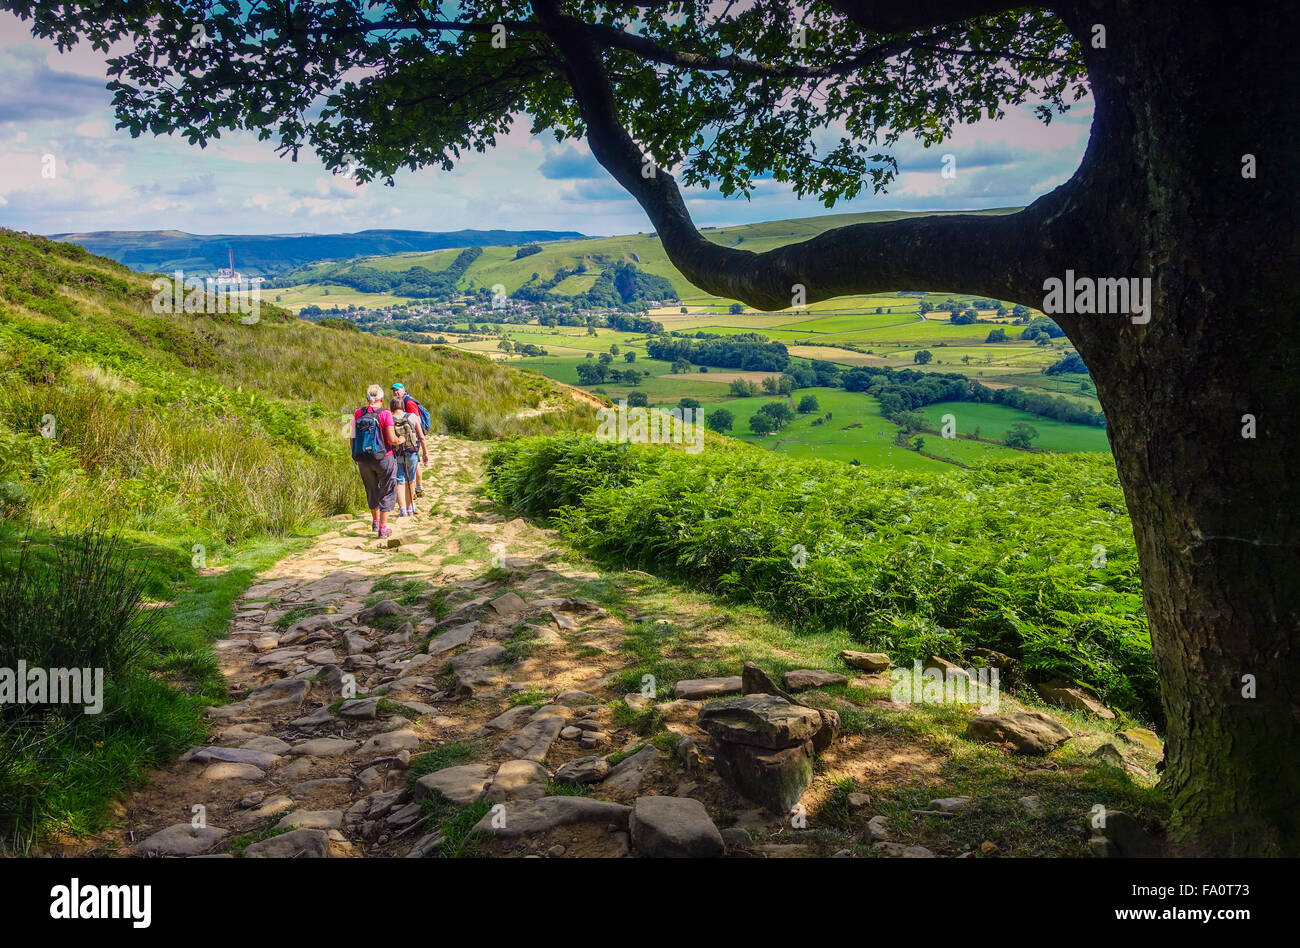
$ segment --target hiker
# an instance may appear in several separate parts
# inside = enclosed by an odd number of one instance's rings
[[[396,464],[392,447],[400,444],[391,412],[383,407],[383,389],[378,385],[372,385],[366,390],[367,405],[355,411],[353,424],[352,453],[365,488],[368,506],[372,515],[372,527],[381,539],[390,536],[392,531],[387,526],[388,513],[394,509],[396,497]]]
[[[401,408],[402,400],[395,397],[389,404],[394,421],[394,427],[402,443],[395,451],[398,517],[413,516],[416,512],[416,488],[420,458],[427,464],[428,458],[419,416],[412,412],[405,411]]]
[[[400,407],[403,411],[413,414],[418,421],[418,425],[421,441],[421,450],[424,465],[428,463],[427,451],[424,445],[424,435],[429,434],[431,422],[428,413],[407,391],[403,383],[399,382],[392,384],[391,389],[393,398],[392,403],[401,402]],[[418,461],[415,468],[414,496],[421,496],[424,492],[422,485],[422,473]]]

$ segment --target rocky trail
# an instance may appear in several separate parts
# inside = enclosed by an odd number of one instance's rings
[[[432,440],[421,514],[394,521],[394,537],[377,541],[366,519],[347,516],[306,550],[283,559],[242,596],[229,636],[215,644],[233,702],[209,709],[210,739],[159,770],[127,801],[120,827],[97,851],[110,855],[267,857],[574,856],[679,856],[981,855],[977,846],[900,839],[862,790],[906,783],[935,785],[943,762],[933,746],[892,729],[841,728],[840,716],[865,713],[844,697],[808,706],[791,693],[845,682],[845,675],[813,668],[787,672],[779,688],[756,666],[736,659],[728,676],[656,683],[673,689],[671,701],[635,689],[632,630],[691,623],[710,636],[710,623],[637,598],[637,583],[653,578],[632,571],[612,577],[627,586],[629,607],[618,614],[595,602],[589,590],[601,576],[567,559],[554,533],[502,515],[477,494],[484,446],[449,438]],[[1040,710],[1000,717],[985,737],[1013,754],[1046,755],[1072,733]],[[855,683],[878,688],[888,682],[886,656],[844,652],[840,657],[862,675]],[[837,807],[850,834],[808,834],[799,819]],[[922,804],[940,825],[973,803],[967,795]],[[867,703],[872,714],[897,713],[894,703],[878,696]]]

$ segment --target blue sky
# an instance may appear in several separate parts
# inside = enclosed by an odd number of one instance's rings
[[[272,142],[257,142],[252,135],[231,135],[202,149],[172,137],[134,139],[115,129],[104,77],[104,56],[83,45],[61,55],[51,43],[33,38],[18,19],[0,12],[0,226],[37,233],[107,230],[179,230],[194,233],[334,233],[376,228],[451,230],[465,228],[552,229],[606,235],[650,230],[644,212],[600,169],[583,144],[530,136],[524,120],[489,154],[469,156],[451,173],[435,169],[400,173],[393,188],[377,183],[359,186],[342,176],[331,175],[310,155],[295,163],[277,156]],[[1081,160],[1091,119],[1091,105],[1086,100],[1045,128],[1026,108],[1010,112],[1005,119],[959,128],[947,144],[928,151],[906,141],[895,151],[902,171],[887,193],[862,197],[827,210],[815,199],[797,200],[786,185],[761,180],[752,199],[722,199],[715,191],[686,192],[697,225],[712,226],[853,211],[971,209],[1025,204],[1069,179]],[[957,177],[945,180],[939,173],[944,152],[956,155]]]

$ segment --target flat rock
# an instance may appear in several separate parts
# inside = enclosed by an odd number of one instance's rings
[[[814,669],[798,669],[785,672],[782,677],[782,682],[785,689],[792,692],[831,685],[846,684],[848,680],[845,675]]]
[[[956,797],[935,799],[930,801],[929,805],[929,809],[939,812],[954,813],[967,808],[974,802],[974,798],[970,796],[958,796]]]
[[[479,627],[479,622],[468,622],[445,631],[432,639],[426,649],[427,654],[435,656],[441,655],[469,642]]]
[[[418,780],[413,788],[413,793],[418,801],[434,790],[451,803],[462,806],[472,803],[482,794],[494,777],[488,765],[475,763],[445,768],[426,775]]]
[[[193,748],[181,755],[180,760],[198,763],[226,762],[250,764],[261,769],[265,769],[281,762],[281,758],[277,754],[250,748],[239,748],[215,746]]]
[[[276,796],[247,810],[247,815],[251,820],[260,821],[280,814],[294,807],[294,801],[287,796]]]
[[[646,745],[612,766],[608,776],[600,783],[601,791],[626,794],[637,793],[648,771],[658,760],[661,755],[660,751],[652,745]]]
[[[288,742],[271,736],[260,735],[250,739],[241,745],[241,749],[249,749],[263,751],[269,754],[281,755],[287,752],[291,746]]]
[[[514,800],[535,800],[546,796],[550,779],[550,775],[544,766],[534,760],[520,759],[505,762],[501,765],[492,781],[484,792],[484,798],[494,802],[500,802]]]
[[[480,735],[512,731],[523,723],[525,719],[532,715],[534,707],[524,704],[512,707],[503,712],[485,724],[480,730]]]
[[[1163,745],[1161,740],[1155,732],[1145,728],[1136,727],[1118,731],[1117,736],[1129,743],[1141,746],[1154,753],[1159,753]]]
[[[892,666],[889,656],[884,653],[871,653],[849,650],[844,650],[839,653],[839,658],[850,667],[871,672],[878,672],[887,670]]]
[[[512,591],[488,602],[488,608],[498,616],[509,616],[517,614],[527,608],[525,601]]]
[[[699,800],[683,797],[650,796],[637,798],[629,818],[629,829],[632,846],[641,855],[652,858],[673,857],[695,858],[718,857],[724,855],[725,848],[721,835]]]
[[[180,823],[168,827],[153,834],[141,842],[137,847],[137,853],[148,856],[192,856],[206,851],[227,834],[227,830],[211,826],[196,827],[188,823]]]
[[[339,756],[349,753],[357,747],[358,741],[338,738],[316,738],[294,746],[288,753],[292,756],[319,757],[330,757]]]
[[[284,707],[298,707],[304,699],[309,689],[309,682],[291,679],[272,682],[253,690],[244,702],[249,708],[261,710]]]
[[[276,828],[301,828],[323,830],[339,829],[342,825],[343,813],[339,810],[323,810],[319,811],[301,810],[296,810],[285,815],[279,822]]]
[[[318,792],[330,792],[350,788],[354,782],[350,777],[329,777],[308,780],[298,783],[291,788],[290,793],[294,798],[301,798],[313,795]]]
[[[201,774],[202,779],[206,781],[260,780],[265,776],[264,772],[253,764],[229,762],[217,762],[209,765]]]
[[[675,686],[674,696],[679,699],[697,700],[707,698],[741,694],[743,689],[743,682],[740,676],[722,677],[685,680],[678,681]]]
[[[308,715],[296,719],[291,722],[292,727],[310,730],[330,723],[334,718],[327,707],[322,707]]]
[[[419,745],[419,736],[413,731],[406,728],[373,736],[364,742],[359,749],[361,755],[390,754],[402,751],[411,751],[417,749]]]
[[[924,669],[937,669],[946,676],[969,678],[968,671],[955,663],[937,656],[931,655],[924,664]]]
[[[359,625],[372,625],[377,619],[408,615],[407,611],[398,603],[392,599],[380,600],[374,605],[357,613],[356,620]]]
[[[344,700],[338,711],[339,717],[355,720],[374,720],[377,715],[377,707],[380,699],[375,697]]]
[[[1044,811],[1040,798],[1036,795],[1030,795],[1018,798],[1018,803],[1024,808],[1026,812],[1032,816],[1036,816],[1041,815]]]
[[[1114,719],[1115,715],[1094,697],[1078,685],[1058,680],[1035,686],[1035,689],[1044,701],[1058,706],[1091,714],[1102,719]]]
[[[471,669],[478,669],[498,663],[508,652],[503,646],[494,644],[470,650],[453,657],[450,662],[453,673],[459,674]]]
[[[523,758],[542,762],[565,724],[565,718],[560,715],[547,715],[533,720],[508,738],[500,745],[499,752],[513,758]]]
[[[323,613],[306,617],[290,626],[281,638],[282,641],[294,642],[299,640],[312,632],[334,628],[340,616]]]
[[[558,782],[562,782],[583,785],[594,783],[604,779],[609,774],[611,767],[607,760],[601,756],[588,756],[572,760],[564,764],[555,772],[554,779]]]
[[[305,648],[290,647],[274,649],[258,656],[254,661],[254,665],[277,665],[289,662],[296,659],[305,657],[307,653]]]
[[[493,836],[499,838],[515,838],[540,834],[557,827],[577,823],[596,823],[603,826],[612,824],[621,829],[627,828],[632,810],[630,806],[578,796],[551,796],[532,801],[519,801],[502,804],[504,811],[499,813],[488,812],[471,830],[471,835]]]
[[[577,707],[600,704],[602,700],[586,691],[576,690],[568,690],[556,696],[554,704],[572,707]]]
[[[1009,744],[1021,755],[1040,756],[1048,753],[1060,744],[1073,737],[1072,733],[1059,722],[1045,713],[1037,711],[1027,711],[1006,715],[977,716],[970,721],[965,734],[967,739],[986,743]]]
[[[329,851],[329,837],[326,831],[317,829],[303,828],[293,830],[248,846],[243,852],[244,858],[327,858]]]
[[[697,722],[716,742],[738,743],[773,749],[795,746],[813,738],[823,727],[823,717],[814,709],[792,703],[778,696],[763,694],[752,694],[708,703],[700,709]]]

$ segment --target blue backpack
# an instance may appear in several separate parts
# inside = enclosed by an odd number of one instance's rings
[[[419,415],[422,432],[426,434],[430,433],[431,427],[431,417],[427,410],[416,400],[408,392],[406,399],[415,403]]]
[[[378,419],[378,412],[368,408],[354,423],[354,435],[352,443],[352,456],[355,461],[380,461],[387,455],[388,449]]]

